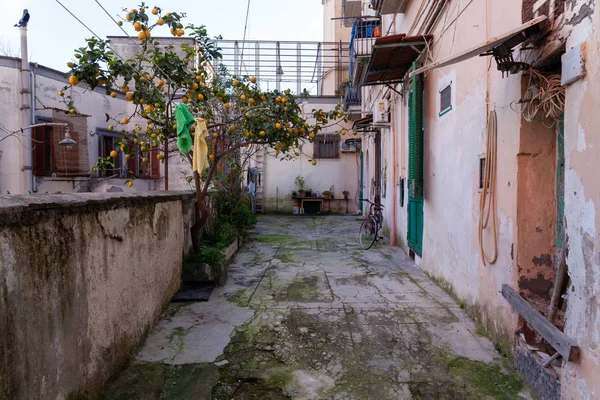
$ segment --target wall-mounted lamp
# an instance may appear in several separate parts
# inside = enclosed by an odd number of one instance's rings
[[[73,139],[72,138],[70,134],[69,128],[70,127],[66,126],[64,138],[58,143],[60,147],[61,146],[66,147],[70,150],[75,145],[77,145],[77,142]]]

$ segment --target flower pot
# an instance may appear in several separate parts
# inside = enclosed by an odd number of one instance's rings
[[[323,198],[325,199],[329,199],[330,198],[330,194],[323,194]]]

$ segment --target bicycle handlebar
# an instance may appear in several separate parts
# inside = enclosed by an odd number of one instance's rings
[[[378,206],[382,208],[385,206],[381,204],[377,204],[372,202],[368,199],[359,199],[359,201],[364,201],[374,206]]]

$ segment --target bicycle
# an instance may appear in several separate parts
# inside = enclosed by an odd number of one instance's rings
[[[365,250],[369,249],[378,241],[383,238],[379,233],[382,227],[383,217],[381,210],[384,206],[380,204],[373,203],[368,199],[359,199],[360,201],[364,201],[370,204],[369,213],[362,222],[359,233],[359,239],[361,247]]]

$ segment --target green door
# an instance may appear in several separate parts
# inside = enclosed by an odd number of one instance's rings
[[[423,203],[424,199],[423,192],[423,98],[424,78],[423,74],[413,77],[410,95],[408,104],[409,120],[409,170],[408,189],[409,193],[408,206],[408,241],[409,247],[419,255],[422,256],[423,228]],[[416,63],[413,63],[413,70],[417,68]]]

